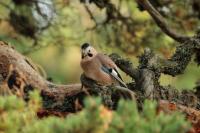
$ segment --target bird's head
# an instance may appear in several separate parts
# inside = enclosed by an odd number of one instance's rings
[[[87,58],[94,58],[92,57],[96,56],[97,52],[89,43],[84,43],[84,45],[83,43],[81,47],[82,59]]]

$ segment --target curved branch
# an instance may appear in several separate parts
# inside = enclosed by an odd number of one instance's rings
[[[143,6],[146,10],[152,17],[156,23],[164,33],[168,35],[168,36],[181,43],[191,39],[191,37],[185,36],[177,33],[171,28],[169,26],[162,16],[161,15],[151,4],[148,0],[136,0],[139,4]]]

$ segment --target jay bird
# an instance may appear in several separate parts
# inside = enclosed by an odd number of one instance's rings
[[[126,84],[124,83],[120,75],[117,70],[118,70],[118,68],[116,64],[112,61],[110,57],[104,54],[100,53],[97,52],[90,44],[86,43],[84,43],[81,47],[82,58],[80,64],[84,72],[84,75],[89,78],[93,80],[102,85],[111,85],[113,84],[117,85],[117,84],[123,87],[125,87],[127,88]]]

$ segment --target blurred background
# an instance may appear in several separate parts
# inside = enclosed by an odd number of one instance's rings
[[[133,0],[0,0],[0,40],[8,42],[15,47],[18,51],[31,59],[39,67],[41,71],[45,71],[47,79],[51,80],[56,83],[62,83],[64,84],[80,82],[79,79],[82,72],[79,64],[81,55],[80,54],[80,45],[85,42],[89,42],[100,51],[108,54],[117,53],[125,58],[129,58],[136,67],[138,63],[137,57],[142,54],[145,47],[149,47],[156,53],[165,58],[169,58],[175,52],[175,46],[180,44],[175,42],[161,31],[146,11]],[[166,19],[171,27],[181,34],[193,35],[200,30],[200,0],[149,0],[155,7]],[[191,89],[195,86],[195,82],[200,79],[200,71],[196,64],[191,62],[183,75],[173,77],[165,75],[162,75],[160,81],[162,85],[166,85],[170,84],[179,89]],[[124,81],[131,81],[127,76],[123,74]]]

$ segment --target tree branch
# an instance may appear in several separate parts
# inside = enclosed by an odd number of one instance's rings
[[[161,15],[151,4],[148,0],[136,0],[139,4],[143,6],[146,10],[152,17],[156,23],[164,33],[168,35],[168,36],[172,38],[178,42],[182,43],[186,41],[191,39],[191,37],[186,36],[176,33],[176,31],[175,31],[171,28],[169,26],[162,16]]]
[[[122,59],[119,55],[115,54],[111,54],[110,56],[113,61],[115,62],[118,67],[128,75],[134,79],[137,80],[139,76],[139,70],[133,67],[132,61],[131,63],[129,60]]]

